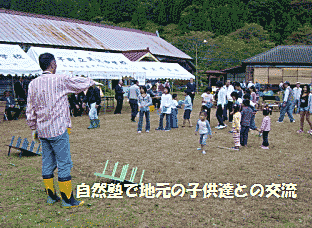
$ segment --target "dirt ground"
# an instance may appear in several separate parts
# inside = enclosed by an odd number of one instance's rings
[[[262,140],[255,131],[249,133],[248,147],[237,151],[217,148],[219,146],[230,147],[234,146],[232,135],[228,132],[230,127],[216,131],[217,121],[214,108],[211,115],[212,139],[207,140],[206,156],[197,150],[199,137],[194,134],[196,122],[200,107],[199,95],[197,95],[191,118],[193,128],[181,128],[183,110],[179,110],[179,128],[167,132],[154,130],[158,127],[159,117],[156,112],[151,113],[151,133],[145,133],[145,119],[142,133],[137,135],[137,123],[130,122],[129,104],[125,103],[121,115],[100,114],[101,128],[87,130],[89,123],[88,116],[72,118],[72,132],[69,138],[73,163],[72,178],[74,188],[83,183],[92,187],[94,183],[109,182],[109,179],[98,177],[93,173],[102,173],[107,159],[108,161],[107,174],[111,174],[115,163],[120,162],[115,176],[120,176],[122,165],[130,164],[126,178],[130,180],[131,168],[138,167],[135,182],[139,182],[142,171],[146,170],[142,181],[156,187],[156,183],[170,183],[171,187],[176,184],[181,184],[187,189],[194,188],[188,183],[199,183],[198,189],[202,189],[205,183],[217,183],[217,197],[203,198],[203,191],[199,191],[196,198],[191,198],[192,193],[186,193],[183,197],[177,196],[166,199],[161,196],[153,198],[140,197],[130,198],[124,193],[122,199],[100,198],[82,198],[85,202],[83,207],[68,209],[61,208],[59,203],[52,206],[45,205],[46,197],[41,175],[41,156],[18,158],[18,151],[13,149],[11,156],[7,156],[8,146],[13,136],[31,139],[31,132],[24,118],[14,121],[6,121],[0,124],[0,150],[2,158],[0,162],[0,220],[1,227],[312,227],[311,209],[311,167],[312,137],[306,133],[300,135],[295,132],[299,129],[299,115],[295,115],[296,123],[290,123],[287,115],[283,123],[276,123],[279,113],[274,112],[271,118],[271,131],[269,135],[270,150],[264,150],[260,148]],[[269,192],[265,191],[262,197],[250,195],[251,185],[260,184],[266,189],[265,185],[273,184],[291,183],[297,184],[296,189],[297,197],[279,198],[273,195],[267,198]],[[234,196],[233,198],[222,197],[222,184],[231,183],[234,187],[228,196]],[[247,193],[246,197],[235,197],[233,192],[239,183],[247,186],[240,195]],[[263,112],[256,114],[256,125],[260,127]],[[309,129],[305,121],[305,132]],[[276,193],[281,196],[282,192]]]

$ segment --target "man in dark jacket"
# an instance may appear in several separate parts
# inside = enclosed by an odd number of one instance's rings
[[[15,108],[15,101],[13,97],[11,96],[9,91],[5,91],[4,93],[4,97],[0,100],[6,101],[6,106],[5,110],[8,120],[17,120],[21,112],[21,109],[17,108]],[[12,113],[11,112],[14,111],[15,113],[12,119]]]
[[[126,92],[124,92],[122,87],[123,83],[122,79],[121,81],[120,79],[119,81],[115,88],[115,99],[117,100],[117,104],[114,114],[121,114],[122,107],[123,103],[123,94]]]
[[[187,86],[187,90],[191,92],[191,96],[190,94],[192,104],[193,106],[193,101],[195,96],[196,86],[192,77],[190,80],[190,82],[188,82],[186,86]]]
[[[24,83],[24,79],[21,77],[20,76],[18,83],[17,81],[14,85],[14,89],[16,97],[17,98],[18,98],[22,99],[26,101],[27,97],[26,99],[26,94],[25,87],[26,87]]]
[[[87,128],[89,129],[96,128],[100,126],[100,120],[98,119],[97,110],[101,102],[100,90],[95,86],[91,86],[93,87],[89,87],[88,91],[83,101],[83,107],[87,103],[89,107],[90,111],[89,112],[90,122],[90,126]],[[94,110],[95,108],[95,112],[94,114]]]
[[[82,92],[78,94],[73,94],[71,95],[69,100],[70,100],[71,109],[73,110],[73,114],[75,117],[83,115],[82,114],[83,110],[82,106],[82,102],[84,98],[84,93]]]

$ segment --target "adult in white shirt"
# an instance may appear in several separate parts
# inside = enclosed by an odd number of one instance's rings
[[[229,121],[231,124],[233,120],[233,115],[230,114],[232,112],[233,104],[233,100],[231,96],[231,94],[234,90],[234,88],[231,84],[231,82],[232,81],[228,80],[227,79],[226,84],[224,87],[226,91],[226,98],[227,102],[226,107],[223,114],[224,116],[224,120],[227,120],[228,119],[227,116],[227,110],[229,110]]]
[[[159,127],[155,130],[161,130],[170,131],[171,129],[170,119],[171,115],[172,97],[171,93],[170,95],[169,92],[169,88],[167,87],[165,87],[164,92],[164,94],[162,94],[160,108],[161,113],[160,116]],[[166,114],[166,126],[164,130],[163,128],[163,119]]]
[[[247,88],[249,89],[252,85],[253,86],[255,85],[251,82],[253,81],[249,81]]]
[[[300,82],[297,82],[296,87],[293,89],[295,101],[295,104],[297,108],[295,114],[299,114],[299,103],[301,92],[302,92],[302,88],[300,88]]]
[[[224,87],[223,88],[223,83],[220,81],[218,81],[216,87],[217,85],[218,91],[218,93],[217,98],[218,96],[217,103],[217,109],[216,116],[218,120],[219,124],[216,128],[218,129],[222,129],[226,127],[227,127],[223,122],[223,112],[225,108],[226,104],[226,91]]]

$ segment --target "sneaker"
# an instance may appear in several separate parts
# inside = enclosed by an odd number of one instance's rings
[[[229,121],[229,123],[232,123],[232,121]]]
[[[206,152],[204,151],[202,151],[202,154],[206,154]]]
[[[283,123],[283,121],[279,122],[281,121],[275,121],[278,123]]]
[[[201,150],[201,148],[197,148],[197,150]]]
[[[219,129],[220,125],[219,125],[214,128]]]
[[[171,131],[169,130],[163,130],[167,132],[167,131]]]
[[[233,131],[229,131],[229,133],[233,133]]]
[[[139,133],[141,133],[141,131],[136,132]]]
[[[227,125],[222,125],[224,126],[220,126],[219,129],[222,129],[227,127]]]
[[[146,133],[149,133],[149,130],[146,130]]]
[[[233,147],[230,149],[238,151],[240,149]]]
[[[294,119],[293,121],[289,121],[292,123],[296,122],[295,121]]]
[[[162,130],[164,129],[157,128],[154,130]]]
[[[260,147],[263,149],[269,149],[269,147],[263,146]]]

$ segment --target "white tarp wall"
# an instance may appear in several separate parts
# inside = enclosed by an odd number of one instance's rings
[[[122,54],[109,53],[93,52],[86,51],[80,50],[74,50],[58,49],[35,47],[31,47],[27,53],[32,59],[39,63],[39,55],[47,52],[53,54],[56,60],[57,66],[56,74],[66,74],[74,76],[79,75],[84,75],[89,77],[93,79],[120,79],[127,76],[132,78],[134,73],[135,68],[131,67],[132,62],[128,59]]]
[[[19,45],[0,44],[0,74],[7,75],[9,74],[14,75],[22,76],[22,74],[28,75],[31,74],[35,75],[36,74],[41,74],[42,72],[38,64],[34,61],[21,49]]]
[[[132,64],[135,68],[138,71],[142,71],[146,73],[146,79],[165,79],[165,78],[169,79],[173,79],[188,80],[191,78],[195,79],[195,76],[190,73],[185,69],[177,63],[173,63],[153,62],[132,62]]]

